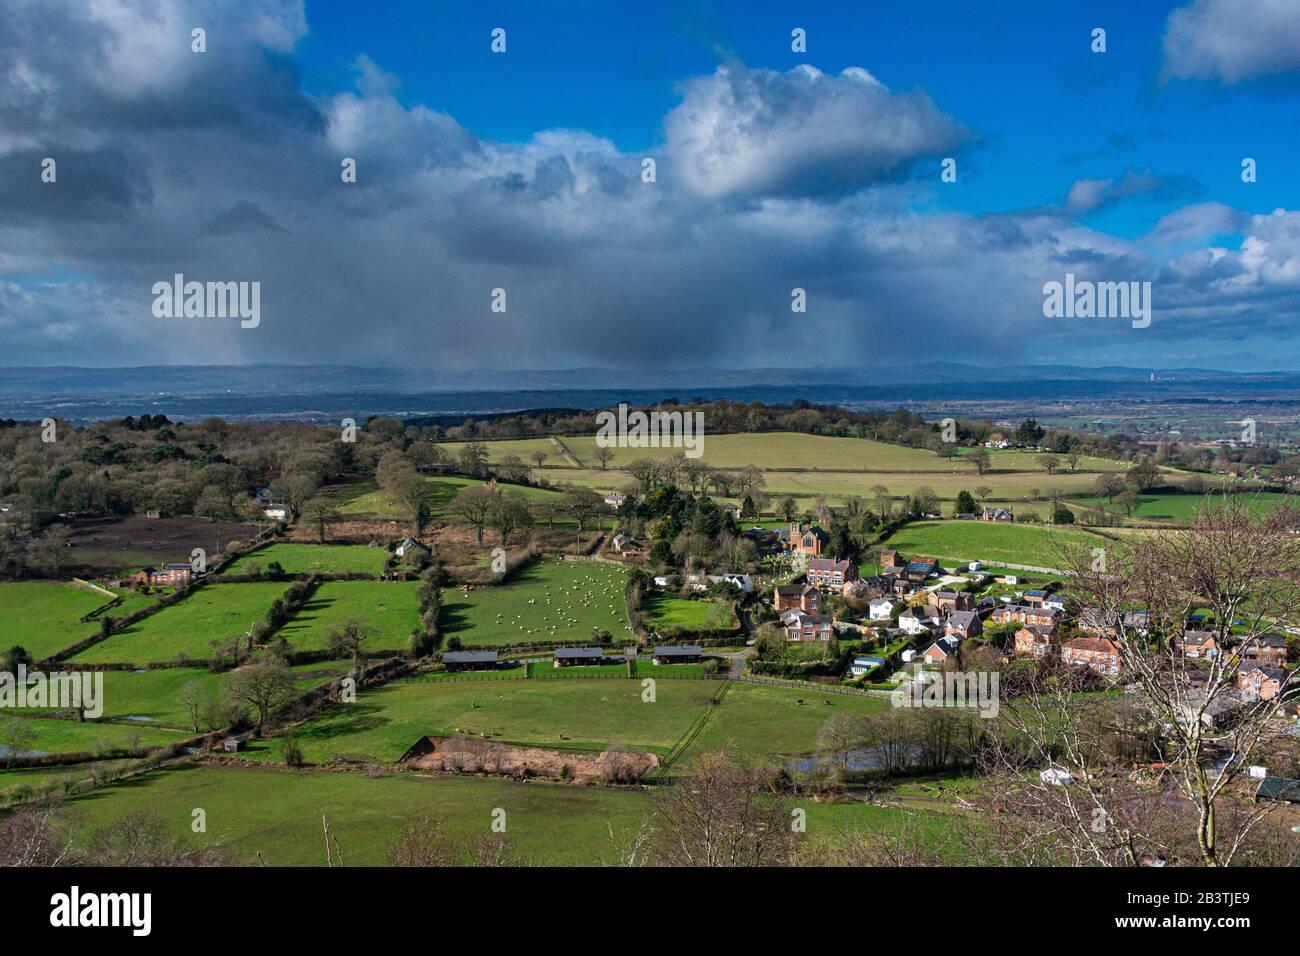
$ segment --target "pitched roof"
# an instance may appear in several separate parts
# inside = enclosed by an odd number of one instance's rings
[[[838,560],[820,557],[815,557],[810,560],[808,564],[808,569],[818,571],[847,571],[851,564],[847,559]]]
[[[554,651],[554,657],[558,659],[599,657],[604,655],[604,649],[600,647],[577,647],[575,648],[559,648]]]
[[[672,645],[670,646],[656,646],[653,652],[653,656],[702,656],[702,645]]]
[[[444,663],[477,663],[496,662],[498,655],[498,651],[448,651],[441,656]]]
[[[1113,641],[1105,637],[1090,636],[1078,638],[1065,642],[1063,649],[1093,652],[1095,653],[1116,654],[1118,650]]]
[[[1285,669],[1269,665],[1252,663],[1250,664],[1244,664],[1240,669],[1240,674],[1248,674],[1252,672],[1259,671],[1267,678],[1281,682],[1286,680],[1288,675]]]
[[[1300,803],[1300,780],[1276,776],[1266,776],[1261,780],[1256,792],[1256,799],[1280,800],[1293,803]]]

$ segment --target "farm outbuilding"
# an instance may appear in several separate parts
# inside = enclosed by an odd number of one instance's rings
[[[498,651],[451,651],[443,653],[442,660],[448,671],[481,670],[492,670],[497,667],[498,659]]]
[[[605,656],[601,647],[574,647],[572,648],[561,648],[554,651],[554,667],[593,665],[601,664]]]
[[[655,646],[653,653],[653,661],[655,665],[664,664],[695,663],[700,662],[702,655],[702,646],[698,645]]]

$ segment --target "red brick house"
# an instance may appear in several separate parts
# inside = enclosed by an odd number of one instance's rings
[[[1287,678],[1287,673],[1283,668],[1260,664],[1246,664],[1238,672],[1238,687],[1244,697],[1250,700],[1267,701],[1274,699],[1281,691],[1282,686]]]
[[[949,638],[945,638],[934,641],[923,650],[920,656],[924,663],[933,666],[940,666],[956,654],[957,642]]]
[[[1054,608],[1023,605],[1001,605],[993,611],[991,618],[995,623],[1004,624],[1016,623],[1030,625],[1051,631],[1055,631],[1060,617],[1060,612]]]
[[[996,522],[1014,522],[1014,514],[1010,509],[996,508],[986,508],[983,509],[982,520]]]
[[[1186,630],[1182,636],[1178,639],[1178,643],[1182,648],[1184,656],[1188,658],[1212,658],[1218,656],[1219,650],[1216,635],[1211,632],[1199,630]]]
[[[1114,636],[1115,630],[1107,621],[1105,614],[1100,608],[1084,608],[1079,611],[1077,622],[1077,629],[1088,634],[1098,636]]]
[[[808,641],[813,640],[828,641],[832,635],[833,623],[831,617],[811,614],[801,610],[793,609],[782,614],[781,619],[787,633],[787,639],[791,641]]]
[[[1014,641],[1014,650],[1016,654],[1024,656],[1043,657],[1051,655],[1057,650],[1056,643],[1056,638],[1053,632],[1031,625],[1021,627],[1016,631]]]
[[[1064,642],[1061,649],[1061,657],[1063,661],[1072,664],[1086,666],[1098,673],[1108,676],[1115,676],[1119,674],[1121,665],[1119,651],[1113,641],[1106,637],[1083,637]]]
[[[774,591],[774,609],[779,612],[794,609],[800,610],[814,614],[819,614],[821,607],[821,594],[816,588],[806,584],[794,584],[792,585],[778,585]]]
[[[882,551],[880,555],[880,564],[884,573],[896,573],[902,570],[907,562],[899,556],[898,550],[888,549]]]
[[[1290,656],[1290,648],[1285,635],[1275,632],[1269,632],[1260,635],[1245,648],[1242,656],[1263,663],[1278,665],[1287,663]]]
[[[950,612],[961,610],[968,611],[973,608],[973,597],[968,591],[942,590],[935,591],[932,602],[943,611]]]
[[[858,578],[858,569],[852,561],[817,557],[809,561],[806,573],[807,580],[812,584],[836,592],[842,591],[846,583]]]
[[[168,563],[158,570],[148,566],[134,576],[132,580],[136,583],[152,586],[167,586],[180,587],[186,585],[192,580],[193,570],[189,563]]]

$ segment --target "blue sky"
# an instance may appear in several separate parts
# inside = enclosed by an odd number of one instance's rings
[[[817,3],[437,3],[402,1],[358,14],[355,4],[328,2],[309,5],[311,29],[298,58],[305,88],[323,96],[352,88],[357,51],[364,51],[400,80],[397,99],[448,112],[478,136],[509,142],[526,142],[539,129],[577,128],[611,139],[623,152],[647,150],[663,142],[662,117],[679,102],[678,84],[683,77],[709,73],[727,57],[782,72],[807,62],[828,73],[862,65],[892,89],[922,89],[945,111],[969,127],[976,138],[962,154],[960,183],[935,195],[932,206],[975,213],[1021,209],[1059,202],[1073,179],[1112,177],[1129,169],[1150,169],[1171,180],[1170,194],[1102,211],[1085,221],[1120,235],[1136,236],[1189,199],[1211,197],[1254,212],[1297,207],[1300,177],[1291,176],[1300,128],[1296,77],[1224,88],[1214,81],[1159,83],[1165,18],[1180,4],[1151,2]],[[493,56],[484,38],[494,26],[508,27],[508,56]],[[1240,182],[1243,148],[1267,174],[1251,186]],[[797,25],[808,31],[808,54],[792,53],[788,32]],[[1091,29],[1107,30],[1107,54],[1091,53]]]
[[[733,3],[342,3],[331,0],[123,1],[91,8],[71,0],[18,0],[0,44],[0,241],[0,345],[17,364],[132,364],[208,361],[524,367],[790,364],[792,354],[852,363],[911,358],[1264,369],[1300,366],[1300,191],[1294,171],[1300,120],[1300,3],[1295,0],[1141,2]],[[234,323],[158,319],[146,290],[179,271],[198,280],[261,282],[265,315],[254,333]],[[1046,319],[1042,288],[1070,273],[1095,282],[1152,282],[1155,320],[1150,327]],[[58,184],[43,184],[32,172],[48,156],[60,159]],[[507,289],[511,308],[500,316],[485,307],[493,289]],[[341,158],[358,160],[358,182],[340,183]],[[807,290],[808,312],[790,311],[792,289]],[[956,159],[957,182],[940,182],[942,159]],[[196,24],[208,31],[202,56],[189,48]],[[807,53],[791,51],[792,28],[806,30]],[[506,29],[507,52],[490,51],[494,27]],[[1257,161],[1258,181],[1242,182],[1242,158]],[[1093,28],[1106,30],[1106,52],[1091,52]],[[646,157],[659,164],[655,183],[639,177]]]

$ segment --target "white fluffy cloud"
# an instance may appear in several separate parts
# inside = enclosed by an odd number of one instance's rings
[[[689,80],[683,86],[683,102],[666,116],[667,153],[689,189],[702,196],[820,195],[851,190],[895,175],[918,157],[935,155],[958,146],[964,133],[961,126],[940,112],[923,92],[894,93],[862,68],[850,68],[833,77],[807,65],[782,73],[729,62],[710,75]]]
[[[1163,45],[1164,61],[1162,72],[1166,77],[1212,79],[1231,84],[1267,75],[1284,73],[1300,69],[1300,4],[1293,0],[1196,0],[1188,6],[1173,11],[1168,18]]]

